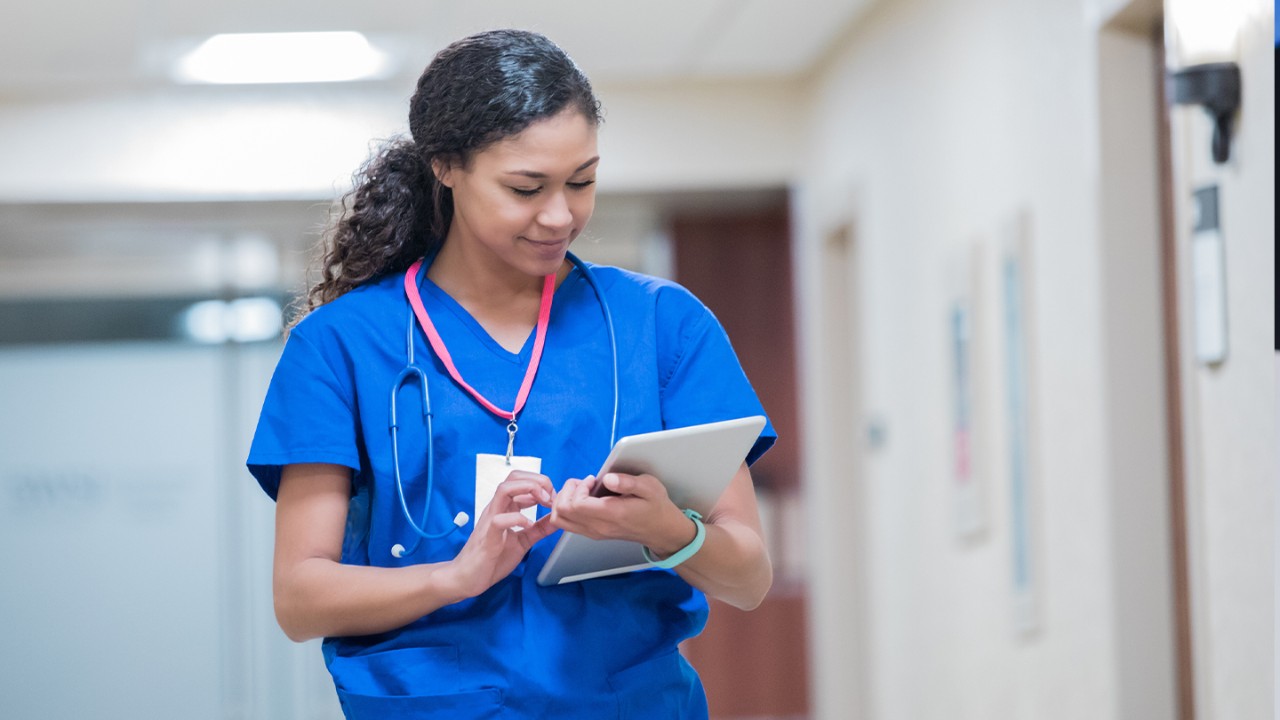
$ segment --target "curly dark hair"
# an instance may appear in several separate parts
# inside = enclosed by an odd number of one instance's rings
[[[483,32],[460,40],[440,51],[422,73],[410,102],[409,123],[411,138],[396,138],[386,143],[353,175],[353,189],[342,198],[321,241],[320,280],[309,289],[298,318],[366,282],[392,272],[403,272],[413,261],[438,249],[447,235],[453,215],[452,191],[438,182],[431,167],[434,160],[465,164],[475,153],[504,138],[520,133],[537,120],[553,116],[571,105],[595,125],[601,121],[601,107],[586,76],[560,47],[538,33],[508,29]]]

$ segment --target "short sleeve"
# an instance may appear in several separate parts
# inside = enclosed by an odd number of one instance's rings
[[[340,380],[317,347],[296,329],[290,335],[269,385],[250,450],[247,467],[264,490],[274,501],[277,495],[283,466],[296,463],[333,463],[359,470],[359,452],[352,390]]]
[[[681,288],[668,291],[659,300],[659,340],[660,384],[664,427],[672,428],[749,416],[766,414],[741,365],[726,333],[711,311],[689,293]],[[751,465],[775,443],[777,432],[769,421],[745,459]]]

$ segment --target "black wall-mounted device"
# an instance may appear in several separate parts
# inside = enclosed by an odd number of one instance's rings
[[[1195,65],[1169,73],[1169,90],[1168,95],[1175,104],[1202,105],[1214,120],[1214,132],[1212,142],[1213,159],[1217,164],[1225,163],[1229,158],[1233,117],[1241,104],[1241,78],[1239,66],[1233,62]]]

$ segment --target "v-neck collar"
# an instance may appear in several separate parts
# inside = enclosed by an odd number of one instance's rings
[[[436,304],[447,309],[475,336],[477,340],[495,356],[513,364],[524,364],[528,362],[531,355],[537,327],[531,329],[518,353],[513,353],[496,341],[474,316],[454,298],[435,283],[423,272],[420,287],[433,298]],[[561,291],[575,275],[581,273],[576,265],[572,265],[570,271],[555,290],[555,295],[559,296]],[[556,315],[556,305],[552,306],[552,314]]]

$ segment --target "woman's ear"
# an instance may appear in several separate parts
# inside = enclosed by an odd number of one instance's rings
[[[431,159],[431,169],[437,180],[440,184],[448,188],[452,189],[453,183],[453,179],[452,175],[454,164],[445,160],[439,158]]]

